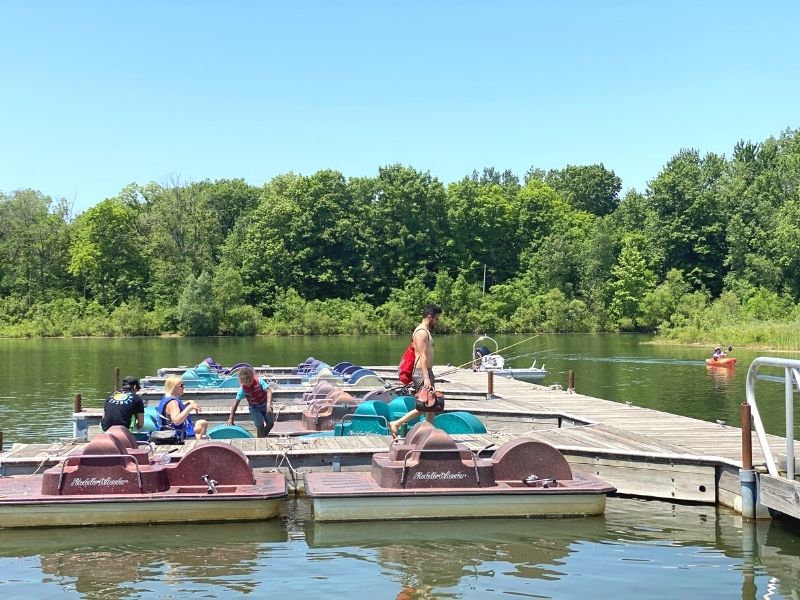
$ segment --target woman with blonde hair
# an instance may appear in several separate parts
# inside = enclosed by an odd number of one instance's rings
[[[170,375],[165,381],[165,393],[158,406],[158,412],[161,430],[175,430],[181,432],[181,437],[190,437],[194,436],[198,438],[205,437],[208,426],[207,421],[202,419],[193,422],[190,416],[191,412],[200,413],[200,408],[192,399],[184,403],[181,398],[184,391],[184,383],[179,375]]]

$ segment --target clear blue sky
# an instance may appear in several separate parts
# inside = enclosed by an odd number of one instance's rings
[[[74,201],[77,212],[117,193],[127,183],[165,182],[171,174],[189,180],[243,177],[256,186],[287,170],[307,174],[323,168],[339,169],[345,176],[375,175],[379,166],[398,162],[429,171],[447,184],[483,167],[510,168],[521,177],[531,164],[544,169],[601,162],[621,176],[624,188],[643,189],[673,154],[685,147],[728,154],[738,139],[757,141],[800,125],[800,3],[735,1],[489,2],[344,1],[296,2],[30,2],[6,0],[0,6],[0,192],[29,187]]]

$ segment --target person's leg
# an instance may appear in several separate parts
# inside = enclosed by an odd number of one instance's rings
[[[273,427],[275,422],[275,417],[274,413],[267,413],[265,418],[264,437],[266,437],[269,433]]]
[[[254,406],[250,405],[249,410],[251,419],[256,428],[257,437],[262,438],[266,437],[268,431],[266,427],[266,406]]]
[[[195,432],[195,437],[199,439],[200,438],[207,437],[208,422],[202,419],[194,422]]]

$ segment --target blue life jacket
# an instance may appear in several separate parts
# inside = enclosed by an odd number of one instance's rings
[[[179,412],[183,411],[186,405],[182,402],[180,398],[174,396],[170,396],[165,394],[162,398],[157,409],[159,430],[167,430],[171,429],[181,431],[185,437],[191,437],[195,435],[194,426],[189,416],[179,425],[172,423],[165,411],[167,404],[171,401],[177,401],[179,408]]]

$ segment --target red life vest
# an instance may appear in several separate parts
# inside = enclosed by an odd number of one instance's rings
[[[245,397],[250,405],[258,405],[265,404],[267,400],[268,391],[262,388],[260,380],[256,380],[254,383],[248,386],[242,384],[242,389],[244,392]]]
[[[402,356],[398,369],[398,377],[402,385],[410,385],[413,381],[413,371],[416,365],[416,355],[414,347],[414,340],[413,338],[417,331],[424,330],[430,337],[430,333],[422,326],[416,328],[412,336],[412,340]]]

